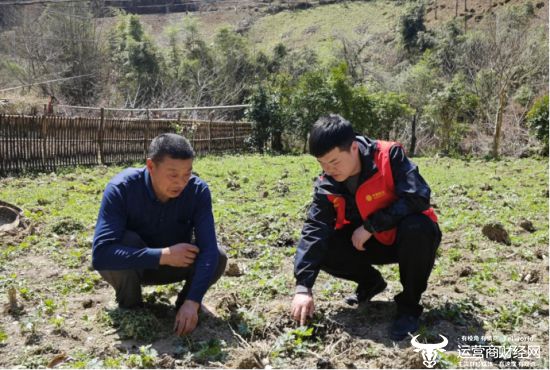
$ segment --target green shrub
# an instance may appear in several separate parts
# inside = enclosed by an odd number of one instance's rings
[[[549,147],[549,97],[550,96],[546,95],[536,100],[527,115],[527,122],[531,129],[535,132],[535,136],[542,142],[543,146],[543,155],[548,155]]]

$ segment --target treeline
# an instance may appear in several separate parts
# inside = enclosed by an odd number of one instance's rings
[[[450,22],[430,32],[424,26],[425,9],[421,2],[409,2],[393,38],[382,39],[369,35],[363,41],[336,37],[333,46],[333,58],[322,61],[312,49],[289,50],[283,43],[266,53],[254,51],[246,36],[229,29],[221,29],[209,43],[200,35],[197,20],[184,15],[181,24],[165,26],[165,43],[161,44],[148,34],[137,16],[120,14],[112,28],[99,30],[90,9],[83,5],[51,4],[37,15],[23,9],[12,16],[18,20],[2,35],[2,53],[7,57],[0,61],[0,81],[14,78],[23,84],[44,80],[47,76],[79,78],[41,87],[44,94],[53,94],[67,104],[133,107],[205,106],[250,103],[252,107],[244,114],[255,123],[253,142],[259,151],[304,151],[309,129],[320,114],[339,113],[351,120],[357,130],[373,137],[398,140],[406,144],[411,155],[437,152],[449,155],[525,155],[548,152],[548,35],[544,20],[537,19],[533,5],[510,6],[497,13],[490,13],[473,29],[465,32],[462,23]]]

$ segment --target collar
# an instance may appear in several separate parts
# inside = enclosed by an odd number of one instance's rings
[[[149,198],[153,201],[159,201],[155,194],[151,179],[151,176],[146,166],[144,169],[144,177],[145,185]]]
[[[356,140],[359,145],[359,149],[361,165],[361,170],[359,178],[360,182],[362,182],[369,178],[379,171],[374,161],[374,152],[378,146],[376,141],[367,137],[363,136],[356,136]]]

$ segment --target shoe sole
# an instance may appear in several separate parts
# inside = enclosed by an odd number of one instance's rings
[[[387,287],[387,283],[384,281],[383,280],[383,284],[379,286],[378,290],[373,293],[369,296],[368,296],[363,300],[360,302],[359,303],[365,302],[369,302],[377,295],[383,292]]]
[[[383,284],[379,286],[375,292],[368,296],[364,299],[360,301],[359,301],[355,298],[350,298],[352,297],[345,298],[344,302],[350,306],[354,306],[359,304],[366,303],[370,302],[375,296],[383,292],[387,287],[387,283],[383,280]]]

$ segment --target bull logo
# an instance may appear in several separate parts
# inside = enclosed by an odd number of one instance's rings
[[[448,344],[448,340],[445,336],[441,335],[440,336],[443,340],[442,342],[433,344],[429,343],[420,343],[416,340],[419,336],[418,334],[411,339],[411,345],[417,349],[413,350],[416,352],[421,352],[423,360],[423,364],[428,368],[433,368],[439,359],[440,357],[440,353],[446,351],[442,348]]]

